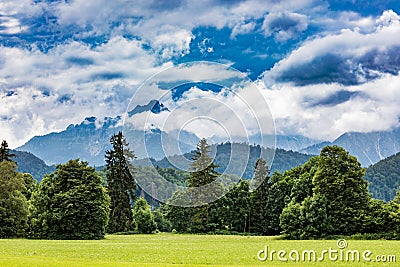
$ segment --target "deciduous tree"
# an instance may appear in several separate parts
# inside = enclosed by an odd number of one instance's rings
[[[157,226],[154,220],[154,216],[151,211],[150,206],[147,202],[143,197],[140,197],[136,202],[133,211],[134,220],[135,224],[135,231],[142,234],[148,234],[153,232],[156,230]]]
[[[365,220],[366,211],[368,207],[370,199],[368,192],[368,184],[363,178],[365,170],[358,161],[356,157],[352,156],[345,150],[338,146],[328,146],[322,149],[319,159],[318,168],[313,178],[313,187],[314,194],[318,194],[326,199],[327,203],[327,213],[329,225],[328,234],[353,234],[362,231]]]
[[[96,173],[94,168],[90,167],[87,162],[82,162],[78,160],[71,160],[64,164],[57,165],[55,172],[45,176],[41,182],[38,190],[33,193],[30,206],[31,216],[31,234],[33,238],[56,239],[100,239],[104,237],[109,215],[109,208],[110,200],[102,183],[100,176]]]
[[[15,163],[10,161],[5,160],[5,161],[0,162],[0,238],[22,237],[24,235],[27,224],[28,208],[26,199],[22,192],[26,190],[22,173],[16,172],[17,167]]]

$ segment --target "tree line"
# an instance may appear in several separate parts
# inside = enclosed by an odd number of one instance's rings
[[[6,141],[2,142],[0,149],[0,238],[23,237],[45,239],[101,239],[108,233],[124,232],[151,233],[156,229],[154,217],[147,202],[142,198],[137,199],[135,194],[136,184],[124,155],[128,157],[134,157],[133,152],[127,151],[127,145],[121,131],[110,139],[113,149],[106,151],[106,161],[105,182],[101,177],[88,163],[76,159],[56,166],[56,171],[43,177],[39,185],[30,174],[17,173],[17,166],[13,159],[16,155],[11,153]]]
[[[342,235],[350,236],[355,235],[363,235],[367,238],[377,238],[400,239],[400,193],[390,202],[373,199],[368,191],[368,184],[363,178],[365,171],[357,159],[339,146],[327,146],[322,150],[320,155],[312,158],[304,164],[283,173],[277,172],[270,175],[264,159],[259,159],[256,163],[252,182],[243,179],[237,184],[231,186],[224,197],[212,203],[199,207],[191,208],[179,207],[166,204],[160,208],[170,222],[172,228],[179,232],[202,233],[244,233],[266,235],[277,235],[281,234],[290,239],[308,239],[327,238]],[[208,180],[215,181],[216,174],[212,170],[213,166],[209,165]],[[172,198],[186,198],[185,192],[177,192]],[[197,172],[191,172],[191,178],[196,181]],[[206,149],[199,146],[198,151],[205,153]],[[193,166],[198,164],[199,157],[194,159]],[[257,189],[251,191],[251,182]]]
[[[151,233],[157,230],[166,232],[277,235],[282,234],[289,239],[304,239],[327,238],[340,235],[363,235],[369,238],[400,239],[400,193],[392,200],[388,202],[373,199],[368,191],[368,185],[364,178],[365,170],[354,156],[338,146],[329,146],[322,149],[321,154],[312,158],[304,164],[284,172],[275,172],[271,175],[265,159],[260,158],[255,162],[253,180],[243,180],[230,184],[219,182],[218,167],[209,155],[209,146],[205,138],[200,141],[192,159],[189,173],[160,168],[156,168],[157,172],[168,180],[180,182],[188,187],[184,190],[175,192],[167,203],[159,203],[144,192],[135,182],[136,168],[130,164],[130,160],[135,158],[134,152],[130,151],[121,131],[111,138],[112,149],[106,152],[105,180],[86,162],[72,160],[64,164],[57,165],[55,172],[45,176],[38,186],[31,175],[16,172],[16,164],[12,161],[13,157],[4,140],[0,150],[0,198],[1,202],[0,237],[25,237],[51,239],[101,239],[107,233]],[[197,205],[193,207],[177,206],[173,204],[189,200]],[[213,190],[196,192],[196,188],[214,183]],[[215,201],[209,203],[205,201],[214,195],[224,195]],[[182,176],[185,181],[176,180],[176,175]]]

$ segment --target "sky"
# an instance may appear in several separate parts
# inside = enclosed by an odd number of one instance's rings
[[[186,62],[205,61],[223,63],[244,73],[258,85],[267,101],[278,134],[292,135],[297,134],[322,140],[332,140],[345,132],[353,131],[364,132],[389,130],[399,126],[400,110],[400,5],[399,1],[333,0],[290,0],[286,1],[268,0],[208,0],[200,1],[178,0],[163,1],[149,0],[1,0],[0,5],[0,138],[8,141],[10,147],[20,146],[34,136],[65,129],[68,125],[80,123],[86,117],[114,117],[125,112],[132,97],[143,82],[161,71]],[[206,94],[216,94],[211,91],[194,90],[193,95]],[[228,96],[222,102],[236,102]]]

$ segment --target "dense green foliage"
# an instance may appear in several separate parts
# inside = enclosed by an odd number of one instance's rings
[[[133,216],[131,209],[132,207],[131,203],[135,200],[136,196],[135,194],[136,186],[135,180],[132,174],[134,171],[133,166],[131,166],[128,160],[135,158],[135,155],[129,149],[125,139],[121,131],[111,137],[110,141],[112,145],[112,149],[106,151],[106,178],[108,193],[111,199],[110,214],[110,219],[107,232],[112,233],[130,231],[134,229]]]
[[[379,199],[386,201],[393,200],[396,194],[396,190],[400,190],[400,153],[394,155],[382,160],[375,164],[367,168],[366,173],[364,178],[369,182],[369,190],[374,198]]]
[[[216,209],[217,224],[219,229],[220,230],[232,232],[240,232],[244,233],[249,231],[250,211],[250,186],[249,181],[245,180],[241,180],[238,184],[231,184],[230,188],[226,195],[219,200],[215,203]]]
[[[174,168],[144,167],[139,166],[135,168],[135,177],[137,181],[138,185],[136,192],[136,196],[143,196],[147,200],[150,205],[157,208],[160,204],[158,200],[153,198],[153,196],[157,196],[160,198],[166,199],[172,195],[173,191],[171,187],[164,186],[166,181],[167,181],[180,186],[184,186],[187,184],[187,180],[189,176],[189,172],[173,169]],[[142,188],[153,189],[149,192],[145,192]]]
[[[244,181],[230,185],[225,196],[210,204],[191,208],[168,206],[163,206],[163,214],[172,223],[172,228],[180,232],[204,233],[209,232],[247,232],[265,235],[273,235],[284,233],[287,238],[296,239],[311,239],[339,235],[371,234],[377,237],[392,238],[399,238],[400,205],[395,201],[388,203],[372,199],[368,193],[367,184],[363,177],[365,171],[357,160],[342,148],[335,146],[323,148],[320,156],[314,157],[304,164],[283,173],[276,172],[269,177],[268,168],[264,159],[258,159],[254,171],[254,177],[251,183]],[[179,192],[172,197],[184,199],[189,196],[183,192]],[[250,191],[250,185],[259,186],[254,190]]]
[[[31,224],[31,236],[35,238],[54,239],[100,239],[104,237],[109,215],[109,208],[110,200],[105,189],[101,184],[101,179],[96,173],[94,168],[90,167],[87,162],[82,162],[78,160],[71,160],[65,164],[57,165],[56,171],[50,175],[46,175],[41,182],[38,190],[33,193],[31,200],[30,210]]]
[[[166,206],[163,206],[153,211],[154,219],[155,222],[157,227],[156,227],[158,231],[163,232],[171,232],[172,228],[171,222],[165,217],[165,213],[164,208]]]
[[[289,203],[284,208],[281,215],[281,226],[285,235],[293,239],[304,239],[319,238],[334,235],[353,235],[357,233],[366,234],[377,234],[389,238],[400,238],[399,226],[395,223],[400,220],[400,205],[393,202],[389,203],[372,199],[368,193],[367,183],[363,178],[365,171],[357,160],[342,148],[337,146],[323,148],[320,156],[311,160],[308,168],[297,168],[304,170],[296,173],[296,168],[284,174],[286,175],[291,172],[296,176]],[[304,185],[296,189],[298,182]]]
[[[27,226],[28,212],[28,208],[26,198],[22,192],[27,191],[24,182],[24,178],[22,174],[16,172],[17,167],[15,163],[11,161],[5,160],[0,162],[0,238],[20,237],[24,235]]]
[[[337,146],[322,148],[317,170],[313,178],[313,190],[315,195],[320,195],[326,199],[327,203],[327,214],[330,226],[327,232],[329,234],[353,234],[362,231],[365,213],[370,199],[367,188],[367,183],[363,178],[365,170],[358,161],[356,157],[352,156],[342,148]]]
[[[157,226],[156,222],[154,220],[154,216],[151,211],[150,206],[145,199],[141,197],[135,203],[133,210],[135,229],[136,232],[142,234],[148,234],[153,232],[156,230]]]
[[[32,175],[28,173],[23,173],[22,175],[24,182],[25,188],[20,192],[24,195],[27,200],[31,200],[30,199],[32,195],[38,188],[38,182],[34,179]]]

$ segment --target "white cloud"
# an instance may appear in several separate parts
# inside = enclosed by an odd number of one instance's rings
[[[349,11],[331,12],[325,11],[327,14],[321,16],[311,17],[309,23],[310,25],[324,29],[324,33],[320,35],[331,35],[336,33],[340,33],[344,29],[349,29],[360,32],[367,33],[374,31],[376,22],[375,18],[371,16],[363,16],[355,12]]]
[[[392,11],[386,11],[374,23],[374,31],[362,32],[357,29],[350,30],[346,29],[337,34],[328,35],[307,41],[268,71],[264,72],[264,81],[269,88],[266,92],[277,127],[280,133],[297,133],[314,138],[333,140],[344,132],[353,131],[364,132],[386,130],[399,126],[400,110],[400,93],[398,89],[400,85],[400,75],[396,72],[398,48],[400,44],[400,39],[392,37],[400,34],[400,18]],[[356,78],[358,82],[351,84],[343,84],[342,81],[351,81],[352,76]],[[340,92],[348,92],[346,99],[338,99]],[[326,75],[327,78],[315,79],[313,75]],[[329,72],[337,67],[342,68],[337,72]],[[296,86],[298,80],[302,86]],[[333,99],[327,104],[326,99]],[[325,61],[325,65],[320,63]]]
[[[102,0],[97,1],[76,0],[69,2],[60,2],[51,7],[58,18],[58,23],[63,27],[69,27],[77,24],[84,32],[88,31],[95,35],[108,34],[112,35],[130,34],[138,36],[147,42],[163,56],[179,56],[186,53],[191,39],[191,31],[198,26],[212,26],[218,28],[228,27],[233,29],[232,37],[241,33],[246,33],[254,29],[256,20],[262,18],[269,12],[293,12],[311,7],[315,4],[312,0],[297,1],[293,0],[283,2],[271,0],[271,1],[252,0],[227,3],[213,0],[199,1],[182,0],[163,2],[142,0],[134,1],[118,0],[114,1]]]
[[[31,0],[22,0],[18,1],[8,0],[4,0],[0,2],[0,15],[1,13],[0,22],[0,34],[16,34],[25,32],[30,28],[26,25],[22,25],[20,20],[23,18],[37,16],[42,13],[41,4],[34,5]]]
[[[396,24],[398,25],[400,20],[400,16],[392,10],[388,10],[384,12],[383,13],[381,17],[380,17],[376,20],[377,24],[381,24],[383,26],[389,26],[392,24]]]
[[[268,102],[271,106],[272,113],[276,123],[276,126],[280,133],[292,134],[297,133],[314,138],[325,140],[333,140],[343,133],[351,131],[368,132],[372,131],[387,130],[399,126],[400,111],[398,107],[400,106],[400,92],[398,89],[400,85],[400,76],[386,75],[379,79],[360,85],[344,87],[338,84],[322,84],[299,87],[288,84],[275,85],[271,89],[266,91]],[[310,105],[310,102],[314,102],[328,97],[344,89],[351,92],[362,92],[341,103],[329,105]]]
[[[58,46],[47,53],[43,53],[36,49],[31,50],[15,48],[0,47],[0,56],[2,63],[0,70],[0,75],[3,79],[1,85],[0,112],[2,129],[9,129],[3,132],[2,138],[9,140],[10,146],[15,147],[21,145],[33,136],[64,129],[69,123],[79,123],[85,116],[96,116],[100,118],[107,116],[115,116],[123,113],[134,91],[141,82],[169,64],[158,66],[156,58],[142,49],[140,41],[131,41],[118,37],[112,39],[106,44],[93,48],[81,43],[74,42]]]
[[[270,89],[262,91],[262,96],[247,88],[242,91],[241,97],[194,90],[186,95],[189,99],[210,98],[219,100],[208,105],[199,106],[198,113],[191,113],[182,106],[176,118],[176,124],[169,124],[171,131],[195,114],[215,116],[235,134],[241,135],[237,120],[245,123],[248,130],[253,133],[256,129],[243,102],[243,98],[256,110],[260,110],[259,118],[267,120],[269,116],[261,97],[268,97],[278,128],[283,133],[298,133],[319,138],[333,138],[345,131],[365,131],[387,129],[398,124],[399,77],[395,74],[397,63],[393,48],[400,46],[400,19],[394,11],[386,11],[378,18],[364,17],[353,12],[339,12],[331,19],[332,13],[325,16],[318,1],[307,0],[271,1],[252,0],[228,2],[211,0],[201,1],[176,0],[165,2],[143,0],[89,1],[85,0],[42,2],[35,4],[30,0],[13,1],[8,0],[0,2],[0,12],[3,16],[0,24],[1,34],[29,33],[31,25],[23,24],[31,18],[54,15],[58,18],[55,30],[69,37],[66,42],[44,53],[33,43],[29,43],[26,49],[0,46],[0,127],[4,136],[13,147],[20,145],[32,136],[64,129],[67,124],[80,122],[85,116],[113,116],[123,113],[131,95],[142,81],[159,71],[172,65],[169,59],[187,54],[193,37],[193,29],[200,26],[232,29],[231,37],[251,32],[263,30],[266,36],[274,36],[276,40],[283,41],[296,37],[310,25],[317,26],[323,25],[326,31],[319,35],[311,37],[272,69],[264,73],[266,83]],[[297,86],[279,81],[291,74],[296,77],[300,69],[312,70],[314,61],[332,53],[338,61],[346,67],[338,76],[353,75],[360,84],[351,86],[341,84],[333,79],[328,85],[326,80],[317,85]],[[231,72],[212,69],[200,65],[163,77],[167,82],[190,77],[200,81],[212,82],[233,77]],[[324,99],[341,90],[364,93],[355,95],[345,102],[332,106],[321,105],[311,106],[307,101]],[[105,43],[93,47],[78,41],[71,41],[69,34],[74,35],[75,40],[88,37],[104,37]],[[147,104],[147,100],[166,92],[155,88],[144,93],[138,104]],[[198,125],[193,124],[189,128],[203,127],[205,135],[213,134],[206,122],[200,120]],[[153,118],[155,123],[162,124],[165,114]],[[213,105],[218,102],[225,104],[237,113],[228,112],[227,106]],[[205,43],[204,51],[212,52],[213,47]],[[369,61],[373,62],[373,67],[366,65]],[[167,103],[172,109],[176,103]],[[166,64],[160,65],[159,57]],[[264,24],[260,30],[260,20]],[[150,46],[147,51],[143,45]]]
[[[21,25],[19,20],[17,19],[16,18],[3,16],[3,17],[0,18],[0,34],[15,34],[23,32],[27,30],[27,27]]]
[[[252,32],[256,27],[256,23],[253,21],[249,22],[243,22],[239,23],[233,27],[231,35],[231,38],[233,38],[237,35],[242,34],[246,34]]]
[[[2,0],[0,3],[0,14],[10,16],[15,16],[21,14],[31,15],[36,15],[41,12],[41,4],[35,5],[33,4],[31,0],[21,0],[17,1],[11,0]]]
[[[189,46],[191,41],[194,37],[192,33],[187,30],[183,29],[176,29],[173,27],[162,27],[159,31],[153,42],[153,48],[157,50],[157,51],[161,51],[162,57],[168,59],[175,55],[179,55],[180,56],[189,53]]]
[[[290,39],[297,38],[299,34],[307,29],[308,25],[308,19],[306,15],[295,13],[282,12],[278,13],[271,13],[266,15],[262,26],[262,31],[263,29],[265,35],[269,36],[273,35],[276,40],[282,42],[286,41]]]

